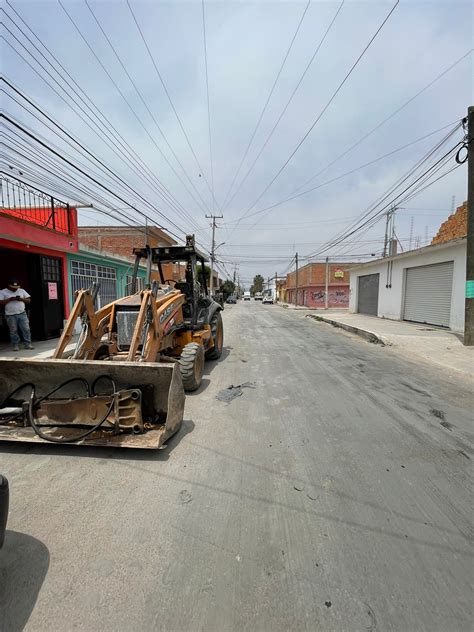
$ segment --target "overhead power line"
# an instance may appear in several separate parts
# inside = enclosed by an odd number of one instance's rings
[[[130,163],[132,169],[142,180],[146,180],[147,184],[152,186],[164,201],[180,214],[187,214],[184,208],[172,195],[137,154],[124,139],[75,81],[67,71],[47,48],[48,52],[56,62],[81,92],[81,97],[74,87],[53,65],[22,29],[16,24],[3,8],[0,8],[27,40],[67,85],[78,98],[71,100],[70,95],[60,83],[28,49],[4,24],[5,29],[55,83],[66,94],[67,98],[60,94],[48,80],[7,40],[1,34],[0,36],[14,51],[48,86],[95,134],[98,132],[104,142],[118,157],[124,163]],[[113,129],[114,139],[111,141],[106,129],[104,134],[103,128]],[[9,86],[19,94],[24,96],[18,89],[13,87],[12,83],[8,82]],[[26,23],[22,20],[26,26],[43,46],[43,44]],[[106,126],[96,113],[97,112],[107,122]],[[92,117],[84,108],[81,103],[90,110]],[[85,102],[90,102],[94,110]],[[80,110],[84,114],[79,114],[76,109]],[[98,127],[96,131],[91,125]],[[5,77],[0,77],[5,82]],[[156,184],[151,182],[151,177]]]
[[[104,190],[118,199],[127,206],[139,212],[135,206],[93,177],[88,174],[82,169],[78,167],[71,161],[49,146],[36,136],[8,116],[1,112],[0,113],[0,118],[3,118],[17,129],[21,130],[25,135],[34,140],[45,149],[59,158],[100,187],[104,189]],[[171,223],[183,234],[185,231],[165,217]],[[178,239],[182,239],[182,236],[177,235],[168,230],[168,232]]]
[[[337,162],[344,157],[394,117],[427,90],[453,69],[469,55],[473,52],[472,48],[463,55],[452,64],[440,73],[425,86],[419,90],[400,106],[383,119],[366,133],[363,135],[347,149],[322,169],[313,175],[307,180],[296,188],[293,193],[299,191],[306,186],[317,177],[327,170]]]
[[[312,253],[310,256],[317,256],[342,242],[368,225],[374,225],[381,217],[386,209],[397,204],[401,204],[409,197],[403,199],[403,195],[415,187],[416,184],[424,179],[426,175],[435,171],[440,164],[444,165],[446,160],[450,157],[452,158],[460,145],[463,145],[461,141],[451,148],[439,159],[413,181],[400,193],[379,209],[370,217],[361,224],[355,227],[339,237],[330,242],[316,253]],[[369,215],[380,202],[370,206],[370,210],[365,212],[360,221]],[[417,165],[415,171],[421,166]],[[387,199],[388,194],[382,200]],[[405,180],[410,176],[407,176],[403,179]],[[397,184],[396,188],[401,185]],[[434,149],[431,153],[433,155]]]
[[[280,201],[265,207],[247,215],[247,218],[263,214],[261,213],[267,214],[267,212],[292,200],[310,193],[342,179],[360,170],[377,163],[426,139],[448,128],[452,128],[453,123],[449,124],[436,129],[416,139],[361,165],[358,166],[331,179],[314,186],[309,189],[300,192],[290,196]],[[252,224],[253,228],[258,222]]]
[[[94,50],[71,15],[65,7],[62,0],[57,0],[59,4],[79,35],[103,70],[140,126],[146,134],[175,175],[180,181],[187,191],[202,210],[205,210],[190,191],[180,175],[173,166],[146,126],[136,112],[134,108]],[[99,23],[96,18],[98,25],[120,64],[140,98],[173,156],[190,182],[191,186],[196,190],[198,197],[200,196],[185,169],[152,113],[143,98],[135,83],[129,74],[124,64]]]
[[[223,204],[223,208],[227,208],[227,199],[232,190],[236,180],[247,156],[253,141],[261,123],[270,101],[272,97],[281,74],[288,58],[306,15],[311,2],[311,0],[308,0],[302,14],[280,66],[270,91],[265,102],[256,124],[251,135],[237,170],[225,196]],[[239,190],[243,183],[243,181],[239,184]],[[235,197],[236,192],[233,197]]]
[[[164,213],[164,212],[155,205],[146,200],[143,195],[130,185],[120,176],[113,171],[102,161],[93,154],[68,132],[63,128],[44,112],[23,95],[19,91],[15,89],[17,93],[26,98],[27,102],[32,104],[40,113],[67,137],[67,144],[77,149],[78,146],[84,154],[85,153],[89,159],[93,159],[95,163],[99,164],[99,168],[104,170],[113,176],[116,181],[115,187],[117,183],[130,191],[135,195],[139,197],[154,211],[171,223],[174,223]],[[45,125],[50,129],[62,139],[59,135],[56,129],[52,129],[49,125]],[[64,155],[64,150],[57,148],[57,151]],[[34,132],[26,126],[24,126],[32,135]],[[11,85],[6,79],[0,77],[0,79]],[[69,138],[75,144],[73,145],[69,142]],[[43,142],[50,143],[43,138]],[[41,137],[37,132],[36,136]]]
[[[284,162],[275,175],[253,203],[242,216],[242,219],[247,216],[269,189],[281,174],[308,137],[314,128],[321,119],[364,56],[395,10],[401,0],[396,0],[390,11],[379,26],[340,83],[328,101],[288,157]]]
[[[148,44],[141,27],[133,10],[129,0],[126,0],[127,4],[143,43],[146,49],[150,59],[166,95],[190,150],[194,158],[200,174],[201,174],[210,192],[211,196],[213,196],[213,192],[198,158],[191,142],[188,134],[185,129],[171,97],[167,87],[153,55]]]
[[[344,4],[345,0],[342,0],[326,30],[318,44],[313,54],[300,77],[290,96],[280,114],[278,118],[246,173],[239,185],[227,204],[227,207],[236,196],[254,168],[273,135],[286,112],[300,86],[313,63],[317,55],[333,26]]]
[[[217,210],[217,204],[215,196],[214,181],[213,153],[212,148],[211,114],[210,105],[209,88],[208,65],[207,43],[206,28],[206,22],[204,0],[201,1],[202,11],[203,39],[204,52],[205,70],[207,105],[208,130],[209,142],[210,172],[211,170],[211,189],[213,202],[214,206],[213,210]]]

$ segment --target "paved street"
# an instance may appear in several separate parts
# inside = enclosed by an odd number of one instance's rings
[[[184,427],[163,452],[149,452],[3,444],[0,448],[0,469],[11,482],[11,510],[5,547],[0,553],[0,630],[161,630],[184,631],[298,630],[468,631],[472,625],[471,587],[473,563],[471,510],[472,400],[468,384],[444,370],[412,362],[392,351],[305,317],[305,312],[252,302],[225,307],[225,349],[221,361],[207,364],[205,381],[199,392],[188,396]],[[215,399],[219,390],[247,382],[254,383],[229,404]]]

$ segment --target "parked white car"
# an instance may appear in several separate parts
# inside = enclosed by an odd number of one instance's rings
[[[263,297],[262,303],[265,304],[273,304],[274,302],[272,296],[268,295],[267,295]]]

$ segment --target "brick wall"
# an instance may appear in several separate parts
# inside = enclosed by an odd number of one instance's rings
[[[325,285],[326,263],[312,263],[301,268],[298,273],[298,287],[303,288],[309,286]],[[329,264],[329,285],[348,285],[350,282],[350,273],[348,269],[348,264],[336,264]],[[294,288],[295,286],[296,273],[293,271],[287,275],[286,285],[287,289]],[[343,273],[342,277],[339,275]]]
[[[434,244],[444,243],[456,239],[464,237],[467,235],[467,200],[462,205],[458,207],[454,213],[443,223],[431,243]]]
[[[133,249],[144,247],[144,240],[143,227],[137,227],[137,229],[117,227],[79,227],[79,243],[96,250],[126,257],[133,257]],[[148,242],[151,247],[166,246],[176,244],[176,241],[157,228],[153,227],[148,227]],[[184,268],[179,269],[179,264],[175,265],[171,264],[163,264],[163,272],[165,279],[171,279],[178,280],[184,277]],[[152,280],[159,280],[159,274],[152,273]]]

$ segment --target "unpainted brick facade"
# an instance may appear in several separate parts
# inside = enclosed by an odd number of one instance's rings
[[[80,244],[102,252],[121,256],[129,258],[133,256],[133,249],[143,247],[145,238],[144,233],[145,227],[130,228],[126,227],[119,227],[102,226],[98,227],[79,227],[79,240]],[[147,227],[147,238],[148,244],[152,247],[161,247],[170,246],[178,243],[163,231],[156,227]],[[166,264],[162,266],[165,279],[179,280],[183,275],[184,267],[180,270],[178,265]],[[155,279],[159,282],[159,275],[156,271],[152,271],[152,280]]]
[[[444,243],[456,239],[464,237],[467,235],[467,200],[462,205],[458,207],[454,213],[443,223],[431,243],[434,244]]]
[[[325,288],[326,268],[326,263],[310,263],[298,270],[298,291],[297,304],[303,306],[324,308],[326,303],[326,292]],[[328,308],[348,308],[349,303],[350,274],[349,269],[351,264],[330,263],[329,268],[328,297]],[[287,274],[286,287],[286,302],[296,304],[296,271]]]

